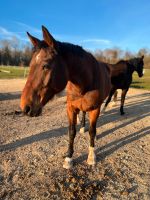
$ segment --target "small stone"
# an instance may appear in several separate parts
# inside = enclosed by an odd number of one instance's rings
[[[69,185],[70,189],[74,190],[75,189],[75,185],[76,184],[72,183]]]
[[[73,177],[71,181],[74,183],[76,182],[76,179],[74,178]]]
[[[28,174],[28,177],[30,177],[34,175],[34,173],[32,172]]]
[[[121,195],[126,196],[128,195],[128,192],[127,191],[123,191],[122,190]]]

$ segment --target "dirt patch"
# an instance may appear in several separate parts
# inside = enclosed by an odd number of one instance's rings
[[[75,141],[74,168],[68,171],[62,168],[64,158],[63,157],[67,149],[68,139],[67,132],[66,97],[56,98],[47,105],[43,111],[43,115],[36,118],[31,118],[15,113],[15,110],[19,109],[19,96],[25,82],[25,80],[17,80],[0,80],[0,199],[37,199],[41,200],[50,199],[84,199],[133,199],[146,200],[150,199],[150,92],[141,90],[131,89],[128,94],[125,105],[125,113],[124,117],[119,115],[119,106],[108,108],[107,112],[99,117],[97,127],[97,139],[96,144],[97,164],[95,168],[89,167],[86,162],[89,142],[88,132],[81,134],[77,133]],[[87,129],[88,127],[88,115],[87,117]],[[18,93],[18,96],[13,96]]]

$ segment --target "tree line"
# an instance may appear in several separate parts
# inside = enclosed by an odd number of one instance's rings
[[[94,52],[94,56],[98,59],[97,60],[109,63],[114,64],[120,60],[127,60],[135,57],[139,57],[144,55],[144,68],[149,68],[150,70],[150,50],[145,48],[142,48],[136,53],[130,51],[126,51],[122,50],[119,48],[114,48],[112,49],[106,49],[102,51],[103,50],[98,50]]]
[[[29,65],[31,58],[32,54],[32,50],[31,46],[27,44],[22,47],[20,47],[18,40],[16,41],[10,40],[1,40],[0,43],[0,65],[13,66],[29,66]]]
[[[32,47],[28,44],[27,44],[22,47],[20,47],[18,41],[12,40],[13,41],[5,40],[1,40],[0,43],[0,65],[13,66],[29,66],[30,61],[32,56]],[[137,53],[134,53],[130,51],[125,51],[119,48],[111,48],[113,49],[97,50],[92,54],[98,59],[98,60],[110,63],[115,63],[121,59],[127,60],[128,59],[135,57],[144,55],[144,64],[145,68],[149,68],[150,70],[150,50],[145,48],[140,49]]]

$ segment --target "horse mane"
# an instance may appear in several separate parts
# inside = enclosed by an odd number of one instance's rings
[[[122,60],[124,59],[120,60],[115,64],[120,64],[128,62],[127,60]]]
[[[69,52],[75,54],[79,56],[80,56],[84,55],[82,54],[85,53],[85,50],[80,46],[65,42],[61,42],[57,41],[58,49],[60,52],[60,53],[64,54]]]
[[[71,43],[56,41],[58,50],[60,54],[65,54],[69,52],[70,53],[72,53],[76,55],[81,56],[86,52],[81,46],[72,44]],[[40,46],[34,47],[32,49],[33,52],[40,50],[42,48],[46,48],[50,47],[45,43],[44,39],[43,42],[42,40]]]
[[[117,62],[116,64],[125,63],[130,63],[130,64],[140,58],[133,57],[135,58],[131,58],[127,60],[123,60],[123,59]]]

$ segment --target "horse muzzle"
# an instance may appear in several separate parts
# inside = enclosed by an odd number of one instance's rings
[[[39,116],[42,112],[42,107],[33,108],[32,106],[28,105],[26,105],[23,110],[23,112],[26,116],[27,115],[31,117],[35,117]]]
[[[141,78],[144,74],[143,72],[142,74],[138,74],[139,77]]]

